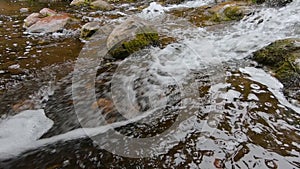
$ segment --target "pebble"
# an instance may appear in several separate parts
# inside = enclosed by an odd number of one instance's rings
[[[29,8],[21,8],[20,11],[21,13],[25,13],[29,12]]]

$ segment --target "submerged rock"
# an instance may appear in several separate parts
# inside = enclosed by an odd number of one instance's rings
[[[144,21],[140,19],[136,18],[132,18],[128,19],[123,23],[114,29],[110,35],[107,40],[107,46],[109,50],[109,54],[113,57],[118,59],[122,59],[139,50],[145,47],[150,45],[154,45],[158,44],[159,40],[159,36],[157,31],[151,26]]]
[[[98,22],[89,22],[82,26],[81,31],[80,37],[83,38],[88,38],[92,36],[100,27],[100,23]]]
[[[300,67],[299,63],[300,55],[300,39],[285,39],[283,40],[279,40],[272,43],[266,47],[263,48],[254,53],[253,58],[258,63],[268,67],[273,72],[275,76],[278,80],[282,82],[285,87],[285,93],[300,101]],[[291,92],[291,90],[294,91],[296,92]]]

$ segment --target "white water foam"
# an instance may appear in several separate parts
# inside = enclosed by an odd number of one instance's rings
[[[39,139],[42,135],[48,131],[53,125],[53,121],[46,117],[43,108],[38,110],[28,110],[21,112],[15,116],[9,117],[0,121],[0,160],[8,159],[16,156],[24,152],[29,150],[36,149],[43,146],[48,145],[55,143],[59,141],[65,141],[88,137],[89,136],[95,136],[106,132],[111,129],[126,125],[140,120],[148,116],[153,113],[156,109],[146,112],[142,115],[125,121],[114,123],[98,127],[90,128],[81,128],[70,131],[66,133],[54,136],[49,138]]]
[[[27,110],[20,113],[12,117],[9,117],[0,121],[0,158],[5,158],[10,156],[15,155],[14,151],[19,151],[25,147],[33,143],[37,140],[46,132],[52,127],[53,121],[49,119],[45,116],[44,110],[40,109],[41,110]]]

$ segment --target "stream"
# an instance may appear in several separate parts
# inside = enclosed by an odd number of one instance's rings
[[[289,38],[300,38],[300,0],[295,0],[283,7],[254,6],[243,19],[218,26],[198,27],[184,20],[170,15],[169,10],[185,7],[190,8],[216,3],[209,0],[194,0],[175,5],[164,5],[154,2],[148,3],[142,2],[146,7],[140,11],[128,10],[136,8],[137,4],[131,3],[119,5],[115,12],[97,13],[90,9],[71,8],[67,2],[48,3],[38,2],[18,2],[3,0],[0,4],[0,161],[0,169],[11,169],[98,168],[265,168],[300,168],[300,107],[286,98],[282,91],[283,85],[267,71],[249,59],[254,52],[277,40]],[[170,37],[176,37],[177,41],[162,47],[149,47],[134,53],[122,60],[107,59],[107,37],[113,34],[110,26],[131,17],[145,20],[154,26],[160,32]],[[73,14],[78,19],[80,24],[92,20],[103,21],[102,30],[96,32],[90,40],[86,41],[78,38],[79,28],[68,28],[60,32],[47,35],[30,34],[24,33],[23,21],[29,13],[20,13],[20,8],[29,7],[31,13],[45,7]]]

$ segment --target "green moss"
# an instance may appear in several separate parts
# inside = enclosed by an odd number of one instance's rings
[[[252,3],[257,4],[261,4],[265,2],[265,0],[252,0]]]
[[[253,58],[256,61],[261,64],[265,66],[268,66],[275,74],[275,75],[281,82],[286,83],[290,83],[292,78],[298,76],[299,76],[299,67],[297,67],[294,63],[297,58],[299,58],[300,48],[300,46],[295,45],[295,39],[284,39],[286,40],[281,40],[277,41],[262,49],[254,53]]]
[[[112,55],[112,57],[119,59],[123,59],[130,55],[131,54],[145,47],[150,45],[154,45],[158,44],[159,40],[159,36],[157,32],[145,32],[143,33],[138,33],[135,37],[134,39],[126,41],[121,42],[121,43],[116,45],[116,47],[115,47],[109,51],[110,55]]]
[[[295,59],[291,54],[292,51],[297,50],[297,47],[293,45],[294,40],[292,39],[288,39],[284,40],[281,40],[277,41],[262,49],[254,53],[254,57],[253,55],[254,60],[255,60],[260,63],[268,66],[277,67],[283,63],[280,62],[286,61],[284,60],[292,58]]]
[[[243,13],[241,9],[239,7],[235,6],[229,6],[231,7],[227,7],[224,11],[224,16],[225,14],[226,18],[225,20],[238,20],[242,19],[244,14]]]
[[[222,20],[221,15],[217,13],[215,13],[211,16],[210,20],[214,22],[221,22]]]

